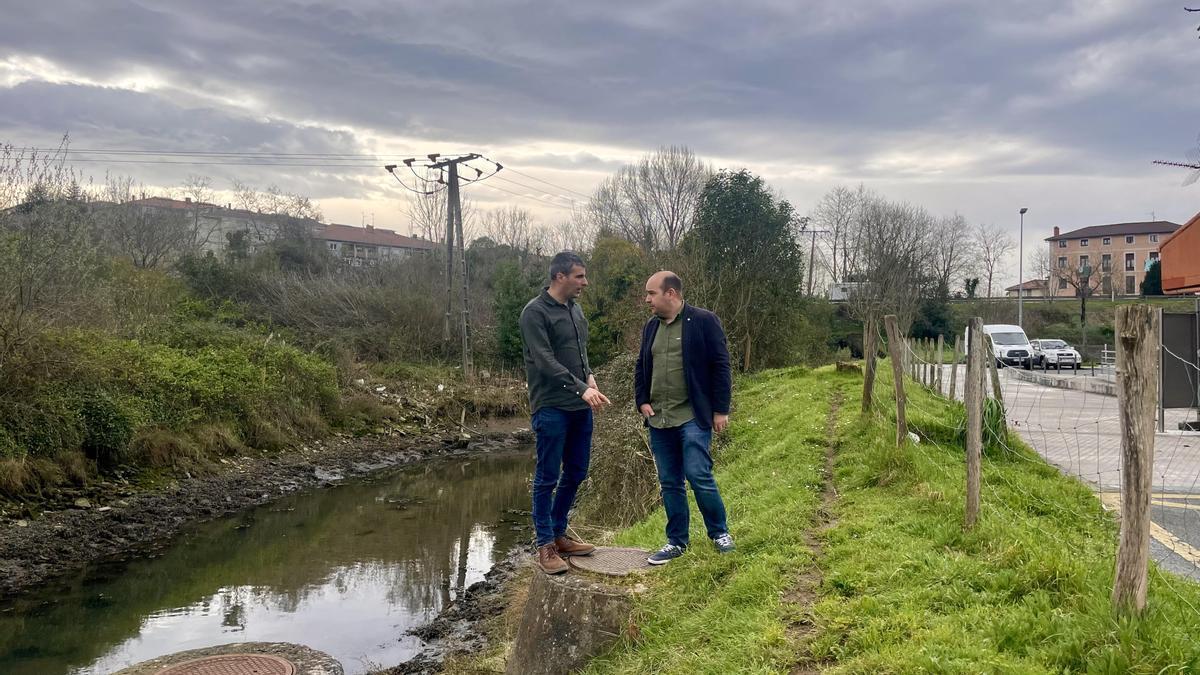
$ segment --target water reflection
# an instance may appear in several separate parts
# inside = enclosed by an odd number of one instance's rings
[[[533,463],[528,453],[423,467],[376,480],[298,495],[259,509],[199,527],[159,557],[123,565],[101,566],[38,594],[0,606],[0,672],[13,675],[91,674],[108,672],[162,654],[227,642],[250,641],[294,641],[329,653],[343,662],[349,673],[364,671],[367,663],[392,664],[411,656],[421,645],[415,638],[396,639],[406,628],[429,621],[462,589],[478,580],[523,535],[527,516],[507,514],[508,509],[528,509],[526,480]]]

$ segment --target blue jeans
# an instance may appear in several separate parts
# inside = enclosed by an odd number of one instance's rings
[[[712,432],[702,428],[692,420],[680,426],[663,429],[650,427],[650,446],[655,459],[664,507],[667,516],[666,533],[669,544],[685,547],[689,544],[689,511],[684,480],[690,484],[710,539],[714,539],[728,532],[725,508],[712,472],[713,463],[710,451]]]
[[[591,409],[569,411],[545,406],[532,415],[531,425],[535,435],[537,457],[532,489],[532,516],[538,547],[551,543],[566,532],[569,511],[572,507],[579,487],[587,475],[590,459],[593,418]]]

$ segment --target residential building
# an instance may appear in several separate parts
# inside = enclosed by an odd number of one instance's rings
[[[1170,221],[1148,221],[1091,226],[1063,233],[1055,226],[1052,237],[1047,238],[1052,266],[1058,270],[1070,270],[1091,269],[1092,275],[1089,285],[1097,296],[1131,296],[1140,294],[1140,285],[1149,266],[1159,258],[1159,246],[1181,226]],[[1078,291],[1069,281],[1069,274],[1052,271],[1049,291],[1053,297],[1074,297]]]
[[[1163,292],[1167,294],[1181,294],[1200,293],[1200,213],[1198,213],[1161,244],[1161,273]]]
[[[1044,298],[1049,297],[1049,281],[1045,279],[1037,279],[1033,280],[1029,280],[1019,285],[1010,286],[1005,289],[1006,297],[1013,298],[1018,297],[1018,289],[1020,292],[1020,297],[1029,298]]]
[[[372,226],[358,227],[334,223],[321,226],[313,235],[318,239],[324,241],[330,252],[352,266],[371,266],[391,260],[399,260],[415,253],[425,253],[435,249],[438,245],[427,240],[401,235],[392,230]]]
[[[196,247],[199,253],[223,254],[227,249],[233,237],[241,236],[247,253],[253,253],[267,243],[274,240],[285,227],[293,226],[310,235],[314,234],[324,224],[309,218],[296,218],[285,215],[263,213],[204,202],[194,202],[190,197],[181,200],[159,197],[150,197],[129,201],[129,205],[160,212],[181,213],[193,224]]]

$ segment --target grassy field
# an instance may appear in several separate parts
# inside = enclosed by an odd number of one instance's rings
[[[861,377],[792,368],[740,381],[730,441],[719,455],[717,477],[728,505],[738,553],[719,557],[706,542],[699,514],[693,513],[693,545],[686,556],[651,576],[638,608],[639,638],[626,641],[590,667],[592,673],[920,672],[1103,673],[1167,673],[1200,671],[1200,644],[1193,636],[1200,618],[1200,587],[1152,570],[1149,611],[1140,619],[1117,618],[1108,604],[1114,566],[1116,524],[1086,487],[1061,475],[1014,439],[1014,452],[985,456],[982,518],[975,530],[963,532],[964,466],[956,429],[962,407],[916,391],[910,399],[911,420],[924,441],[896,449],[889,407],[890,378],[883,368],[876,413],[860,416]],[[618,535],[618,543],[654,548],[662,543],[662,511]],[[825,447],[833,444],[837,498],[825,516],[820,509]],[[826,434],[829,413],[838,399],[832,431]],[[806,584],[815,584],[815,593],[802,592]]]

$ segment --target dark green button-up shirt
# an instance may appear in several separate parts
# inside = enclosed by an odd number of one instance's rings
[[[587,356],[588,324],[578,303],[571,299],[565,304],[554,299],[546,289],[541,294],[529,302],[522,311],[519,324],[522,337],[531,412],[547,407],[569,410],[581,410],[590,407],[581,397],[587,387],[586,380],[592,373]]]
[[[669,323],[660,318],[659,325],[651,349],[653,360],[650,388],[650,404],[655,413],[647,422],[655,428],[671,428],[680,426],[693,419],[694,415],[689,401],[682,352],[683,322],[682,313]]]

